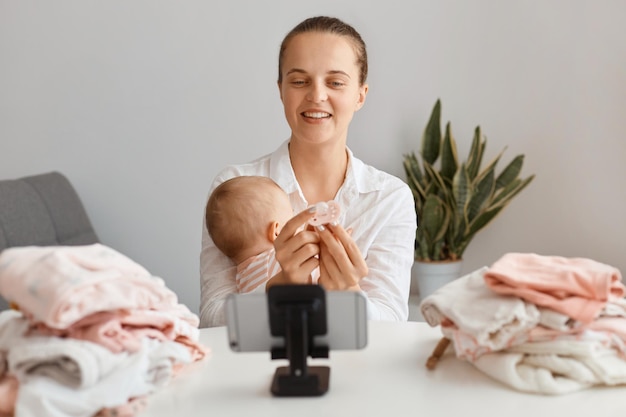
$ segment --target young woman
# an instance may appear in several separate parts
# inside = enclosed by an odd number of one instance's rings
[[[277,259],[283,269],[268,281],[267,286],[283,283],[307,283],[313,270],[319,267],[319,283],[327,290],[349,290],[362,291],[368,301],[368,318],[372,320],[406,320],[408,316],[408,299],[416,226],[414,201],[407,185],[398,178],[367,165],[355,157],[347,146],[348,129],[354,113],[364,105],[368,91],[366,46],[358,32],[349,25],[336,18],[322,16],[306,19],[289,32],[280,46],[278,86],[291,136],[276,151],[249,163],[225,168],[214,179],[211,190],[227,179],[243,175],[258,175],[271,177],[289,196],[294,212],[299,213],[286,223],[274,244]],[[201,296],[200,319],[202,327],[225,324],[224,303],[228,294],[236,292],[235,265],[216,248],[204,226],[201,257]],[[316,203],[335,199],[341,206],[341,216],[339,222],[314,228],[303,228],[314,214],[308,207]]]

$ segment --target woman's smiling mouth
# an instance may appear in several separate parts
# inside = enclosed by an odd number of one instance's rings
[[[302,115],[307,118],[317,119],[330,118],[331,116],[331,114],[324,112],[303,112]]]

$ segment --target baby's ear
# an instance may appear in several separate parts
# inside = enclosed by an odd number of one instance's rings
[[[279,222],[275,221],[269,224],[267,232],[267,237],[270,242],[274,242],[278,236],[280,232],[280,226]]]

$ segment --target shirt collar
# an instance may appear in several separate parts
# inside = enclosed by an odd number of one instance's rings
[[[372,168],[363,163],[360,159],[354,157],[352,152],[348,147],[347,149],[349,159],[349,163],[345,183],[349,181],[353,182],[355,187],[359,193],[365,193],[382,190],[383,185],[383,176],[374,174],[373,176]]]
[[[354,156],[352,151],[348,148],[346,148],[348,155],[348,166],[344,183],[339,191],[338,195],[348,194],[344,197],[353,198],[360,193],[366,193],[382,189],[382,177],[378,175],[367,175],[370,168],[360,160]],[[288,146],[289,140],[285,140],[271,155],[270,164],[270,177],[281,186],[285,192],[289,194],[297,192],[303,197],[300,187],[296,179],[290,160]]]

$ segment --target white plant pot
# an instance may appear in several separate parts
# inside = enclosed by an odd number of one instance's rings
[[[422,300],[434,292],[438,289],[461,276],[462,260],[457,261],[425,262],[415,261],[412,268],[411,275],[411,294],[418,295]]]

